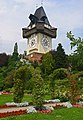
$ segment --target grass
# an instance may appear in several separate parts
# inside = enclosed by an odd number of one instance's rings
[[[66,108],[62,108],[64,109],[57,109],[52,112],[53,113],[47,114],[38,114],[40,113],[32,114],[28,114],[17,116],[8,117],[4,118],[0,118],[0,120],[83,120],[83,108],[68,108],[70,109]],[[7,102],[12,102],[13,100],[13,95],[1,95],[0,98],[0,105],[3,105]],[[23,101],[26,101],[31,102],[31,98],[32,96],[25,95],[23,99]],[[47,95],[45,99],[49,97]]]
[[[83,109],[81,108],[65,108],[63,109],[58,109],[53,111],[52,113],[48,114],[38,114],[40,113],[36,114],[38,113],[34,114],[29,114],[17,116],[9,117],[5,118],[1,118],[1,120],[83,120]]]
[[[0,105],[3,105],[8,102],[13,102],[13,95],[0,95]],[[23,101],[31,102],[31,100],[32,96],[25,95],[23,99]]]
[[[0,95],[0,105],[3,105],[8,102],[13,102],[13,95]],[[23,101],[31,102],[32,100],[32,96],[30,95],[24,95],[22,102]],[[46,99],[51,99],[50,96],[46,95],[45,98]]]

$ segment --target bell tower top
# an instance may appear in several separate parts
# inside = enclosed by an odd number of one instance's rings
[[[30,14],[29,18],[31,21],[30,25],[36,24],[38,22],[43,22],[48,25],[50,26],[50,24],[47,17],[45,12],[42,6],[40,7],[35,11],[34,15]]]
[[[50,24],[45,12],[42,6],[38,8],[37,8],[33,16],[33,14],[30,14],[29,18],[30,20],[30,25],[29,23],[28,27],[24,28],[22,28],[23,34],[23,38],[27,38],[31,36],[32,34],[37,33],[42,33],[51,37],[52,38],[56,38],[56,34],[57,28],[52,27]]]

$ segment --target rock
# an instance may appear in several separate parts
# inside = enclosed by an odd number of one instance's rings
[[[5,104],[8,106],[14,106],[14,105],[18,107],[24,107],[29,105],[29,103],[27,102],[19,103],[9,102]]]
[[[15,105],[16,107],[16,103],[12,102],[10,102],[6,103],[7,106],[11,106]]]
[[[45,109],[48,110],[52,110],[53,112],[54,108],[49,106],[45,106]]]
[[[37,113],[36,109],[32,106],[30,106],[29,108],[28,106],[27,113]]]
[[[52,100],[45,100],[46,103],[59,103],[61,101],[59,99],[56,99]]]
[[[16,103],[16,106],[20,107],[24,107],[29,105],[29,103],[28,102],[25,102],[21,103]]]
[[[72,106],[73,105],[69,102],[65,102],[63,105],[68,108],[71,108]]]
[[[79,104],[82,105],[83,105],[83,101],[79,101]]]

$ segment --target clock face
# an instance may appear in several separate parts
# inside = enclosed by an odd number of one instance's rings
[[[35,39],[32,39],[31,42],[31,47],[34,47],[35,45]]]
[[[49,46],[49,41],[46,37],[42,39],[42,43],[43,47],[48,48]]]
[[[29,41],[29,46],[31,47],[35,47],[37,40],[36,41],[36,36],[31,36],[30,40]]]

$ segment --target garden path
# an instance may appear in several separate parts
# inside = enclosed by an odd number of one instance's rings
[[[31,106],[26,106],[28,107],[16,107],[4,108],[0,108],[0,113],[9,112],[16,111],[29,109],[27,108]],[[54,104],[44,104],[44,106],[56,106],[56,103],[52,103]],[[57,103],[57,105],[62,105],[64,103]]]
[[[2,108],[0,109],[0,113],[9,112],[22,110],[26,110],[28,107],[28,106],[26,107],[14,107],[6,108]]]

